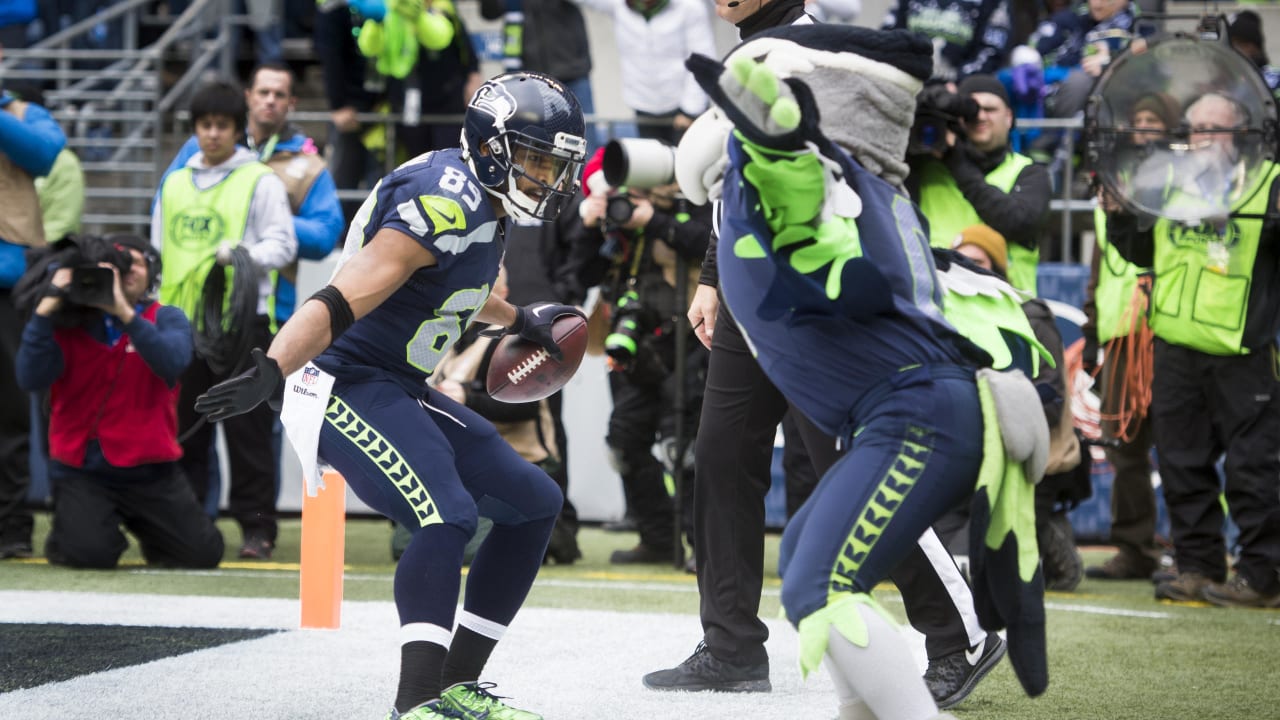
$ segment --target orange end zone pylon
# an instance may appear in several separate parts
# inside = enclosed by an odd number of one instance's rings
[[[314,497],[303,494],[301,542],[300,582],[301,628],[336,629],[340,626],[343,580],[345,526],[345,481],[339,473],[330,471],[323,474],[324,488]]]

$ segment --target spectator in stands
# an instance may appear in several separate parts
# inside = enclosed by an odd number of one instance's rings
[[[1280,297],[1269,289],[1276,287],[1280,248],[1274,224],[1263,220],[1275,205],[1277,166],[1266,162],[1264,187],[1247,200],[1232,204],[1233,216],[1224,230],[1209,223],[1190,228],[1159,219],[1149,230],[1140,230],[1135,218],[1113,213],[1107,217],[1107,237],[1127,260],[1140,267],[1152,267],[1156,281],[1148,317],[1155,337],[1150,416],[1174,544],[1177,578],[1156,585],[1156,598],[1184,601],[1204,600],[1223,606],[1280,607],[1280,389],[1275,362]],[[1240,108],[1223,95],[1209,94],[1196,99],[1186,110],[1191,145],[1227,158],[1236,155],[1231,133],[1219,130],[1243,126]],[[1224,540],[1222,495],[1240,532],[1236,573],[1229,581]],[[1184,178],[1197,186],[1215,176],[1218,187],[1203,188],[1211,197],[1221,197],[1235,189],[1234,173]],[[1225,453],[1224,480],[1220,478],[1214,463]]]
[[[995,73],[1005,59],[1011,28],[1007,0],[893,0],[881,27],[885,29],[896,28],[920,32],[932,39],[934,46],[934,68],[931,82],[957,82],[970,75]]]
[[[363,186],[371,188],[382,174],[382,168],[364,143],[365,128],[357,118],[357,114],[374,112],[386,84],[368,65],[356,45],[354,32],[363,22],[356,9],[344,3],[323,3],[317,9],[314,34],[315,51],[320,62],[324,88],[332,125],[328,142],[329,167],[336,185],[340,190],[353,190]],[[351,223],[360,202],[356,199],[342,202],[345,223]]]
[[[544,73],[561,81],[574,94],[588,119],[587,141],[589,154],[606,143],[607,133],[589,121],[595,112],[590,76],[592,65],[586,24],[579,6],[570,0],[480,0],[481,16],[488,20],[502,19],[504,23],[506,70],[524,70]]]
[[[582,5],[612,17],[615,31],[615,40],[621,68],[621,89],[624,103],[637,114],[639,136],[675,144],[684,130],[707,106],[707,97],[684,66],[684,60],[691,54],[714,55],[715,49],[709,18],[704,0],[575,0]]]
[[[441,50],[426,50],[420,55],[412,82],[399,89],[392,83],[391,98],[404,98],[403,104],[407,109],[410,104],[409,94],[416,91],[421,95],[414,103],[420,108],[423,115],[462,117],[468,101],[484,80],[479,71],[479,60],[467,28],[451,0],[428,0],[428,7],[442,14],[452,25],[452,41]],[[397,141],[403,143],[402,160],[414,157],[424,152],[455,147],[462,130],[461,120],[434,119],[411,124],[404,122],[397,128]],[[396,112],[396,103],[391,108]]]
[[[6,91],[0,95],[0,197],[5,209],[0,215],[0,397],[5,398],[0,404],[0,558],[31,556],[32,516],[24,507],[30,482],[28,457],[30,426],[30,409],[27,397],[16,385],[14,364],[24,323],[13,302],[12,288],[26,270],[25,249],[45,245],[42,215],[34,179],[48,174],[67,141],[60,127],[43,107],[17,99]]]
[[[85,203],[85,176],[79,159],[73,150],[64,147],[59,153],[52,168],[46,176],[36,178],[35,185],[40,202],[46,237],[52,242],[80,231]]]
[[[1127,48],[1131,39],[1139,33],[1151,30],[1138,25],[1139,8],[1129,0],[1089,0],[1053,15],[1038,26],[1027,41],[1027,45],[1035,50],[1046,69],[1045,116],[1051,118],[1071,118],[1082,112],[1093,85],[1112,59]],[[1030,154],[1039,162],[1050,162],[1061,138],[1061,132],[1041,133],[1034,143]],[[1057,158],[1059,164],[1068,158]]]
[[[1122,417],[1125,396],[1133,393],[1148,394],[1151,388],[1132,385],[1140,378],[1150,379],[1150,367],[1135,376],[1135,365],[1146,354],[1140,345],[1147,329],[1147,295],[1139,289],[1139,276],[1150,271],[1124,260],[1107,234],[1107,215],[1124,212],[1108,192],[1101,190],[1095,216],[1096,241],[1086,293],[1083,361],[1085,370],[1097,378],[1101,401],[1101,431],[1104,439],[1115,442],[1104,446],[1107,459],[1113,469],[1110,511],[1110,539],[1118,551],[1101,565],[1086,568],[1086,576],[1096,579],[1148,579],[1159,567],[1162,553],[1155,540],[1157,509],[1151,474],[1152,433],[1146,406],[1130,418]],[[1151,94],[1136,101],[1131,116],[1131,124],[1135,129],[1165,132],[1178,122],[1177,102],[1165,94]],[[1138,147],[1147,145],[1158,136],[1135,133],[1129,142]]]
[[[963,136],[948,135],[946,146],[908,158],[912,168],[906,184],[929,223],[932,246],[950,248],[959,231],[978,222],[990,226],[1009,241],[1008,279],[1011,284],[1034,295],[1041,237],[1050,202],[1050,180],[1044,167],[1009,149],[1009,139],[1014,120],[1006,89],[994,76],[984,74],[968,76],[958,87],[959,95],[971,97],[979,109],[973,122],[965,122]]]
[[[195,398],[216,383],[236,374],[249,357],[234,344],[236,336],[222,333],[221,311],[224,299],[205,287],[211,279],[247,288],[257,284],[256,307],[230,302],[228,312],[250,347],[269,343],[277,323],[270,313],[274,295],[273,275],[291,264],[297,257],[297,241],[285,186],[252,150],[236,146],[243,138],[247,110],[243,93],[227,82],[214,82],[195,92],[190,107],[200,151],[163,182],[152,216],[151,241],[162,253],[166,268],[160,288],[161,301],[181,308],[192,320],[196,336],[196,357],[183,375],[178,425],[184,438],[182,469],[203,503],[207,492],[210,445],[213,428],[203,424],[193,409]],[[273,551],[277,529],[275,510],[275,458],[269,441],[276,414],[266,405],[225,423],[230,466],[230,509],[243,531],[240,558],[268,559]],[[249,275],[236,281],[236,272]]]
[[[177,461],[182,452],[177,440],[177,381],[192,357],[192,327],[181,310],[158,303],[153,297],[160,267],[158,253],[140,236],[81,237],[75,251],[83,262],[94,254],[113,259],[99,264],[111,270],[112,283],[102,300],[86,307],[69,290],[77,263],[68,258],[48,279],[47,288],[24,332],[17,363],[17,379],[23,390],[50,392],[49,473],[53,488],[53,523],[44,551],[50,563],[87,568],[113,569],[128,546],[121,525],[137,538],[146,563],[166,567],[212,568],[220,563],[224,547],[221,535],[178,472]],[[86,246],[95,243],[110,246],[96,253]]]
[[[386,107],[403,118],[396,128],[396,148],[387,147],[387,138],[380,126],[365,135],[365,146],[376,152],[394,151],[394,163],[398,164],[427,151],[447,148],[456,144],[461,132],[461,122],[434,120],[423,122],[422,116],[461,115],[470,96],[482,81],[478,71],[478,61],[468,33],[451,0],[391,0],[383,6],[374,0],[360,3],[360,12],[366,16],[356,45],[384,78]]]
[[[54,243],[66,236],[80,231],[85,202],[85,178],[79,158],[70,147],[63,147],[47,175],[35,178],[35,186],[40,202],[43,226],[48,243]],[[18,99],[43,106],[43,93],[38,83],[28,82],[12,83],[7,86],[8,91]]]
[[[1228,27],[1228,38],[1232,46],[1256,65],[1269,88],[1275,93],[1280,93],[1280,70],[1271,65],[1266,50],[1266,42],[1263,35],[1261,17],[1253,10],[1241,10],[1233,15]]]
[[[36,18],[37,10],[37,3],[33,0],[0,0],[0,46],[23,48],[28,45],[28,25]]]

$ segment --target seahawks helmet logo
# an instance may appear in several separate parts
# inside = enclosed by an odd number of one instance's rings
[[[502,85],[490,82],[483,85],[475,94],[472,99],[469,107],[494,117],[494,125],[500,128],[505,126],[505,121],[515,115],[516,103],[514,98]]]

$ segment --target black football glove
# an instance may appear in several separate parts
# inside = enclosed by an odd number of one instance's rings
[[[215,385],[196,399],[195,411],[207,415],[210,421],[216,422],[248,412],[266,400],[274,411],[280,410],[283,395],[284,377],[276,361],[268,357],[260,348],[255,348],[250,352],[255,366],[238,375]]]
[[[563,353],[552,335],[552,324],[557,317],[568,314],[575,315],[585,320],[585,315],[577,307],[552,303],[535,303],[530,305],[517,307],[517,317],[512,325],[497,333],[483,333],[491,336],[498,335],[515,334],[525,340],[539,344],[558,362],[563,360]]]

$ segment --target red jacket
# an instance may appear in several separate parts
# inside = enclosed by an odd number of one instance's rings
[[[56,330],[55,337],[64,355],[66,372],[51,386],[50,457],[72,467],[82,467],[88,442],[97,438],[106,461],[117,467],[129,467],[177,460],[183,454],[176,440],[179,386],[168,387],[134,349],[126,333],[110,346],[105,345],[80,328]],[[146,321],[154,323],[159,304],[153,302],[140,314]]]

